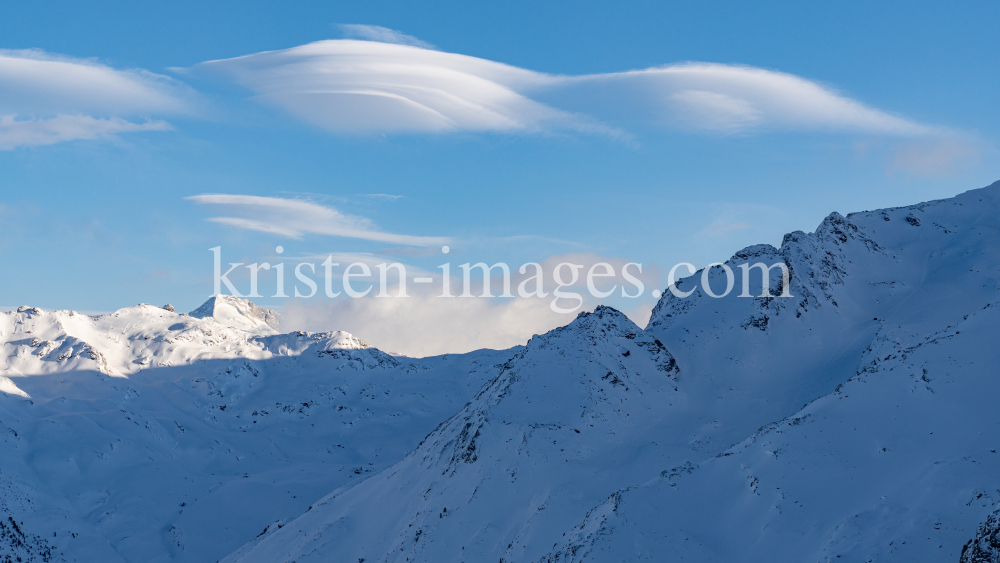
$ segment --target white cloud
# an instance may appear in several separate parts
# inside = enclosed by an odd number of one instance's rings
[[[644,282],[645,291],[641,298],[624,299],[616,292],[606,300],[599,300],[588,293],[586,275],[592,265],[601,262],[609,263],[619,276],[594,281],[599,290],[606,291],[613,286],[622,287],[621,267],[629,260],[586,253],[575,253],[548,257],[541,261],[545,297],[527,297],[501,298],[503,284],[499,269],[495,269],[489,285],[494,298],[482,297],[482,279],[472,279],[470,292],[477,297],[458,297],[463,293],[462,271],[453,263],[449,287],[453,297],[441,297],[442,279],[440,271],[426,272],[406,265],[408,277],[416,275],[432,277],[433,283],[424,285],[407,282],[407,297],[399,297],[395,279],[389,278],[388,297],[377,297],[377,275],[356,281],[355,289],[361,291],[372,285],[371,295],[357,299],[341,296],[333,300],[320,297],[288,301],[282,310],[286,329],[315,331],[346,330],[384,350],[414,356],[460,353],[482,348],[502,349],[525,343],[532,336],[569,323],[580,311],[591,310],[601,302],[622,307],[624,313],[642,327],[648,320],[655,301],[650,295],[661,277],[657,269],[646,266],[641,274],[633,266],[629,272]],[[582,265],[577,283],[561,288],[565,292],[579,293],[583,300],[579,308],[570,313],[560,313],[553,310],[555,283],[553,273],[558,264],[563,262]],[[372,255],[352,255],[333,256],[343,266],[353,260],[373,265],[387,261]],[[526,269],[527,275],[518,274],[519,264],[510,264],[512,293],[516,295],[519,283],[534,273],[533,267]],[[568,309],[577,305],[574,299],[562,297],[558,305]],[[627,291],[633,295],[637,289],[629,284]],[[533,290],[535,286],[530,280],[526,289]],[[312,257],[317,263],[326,257]],[[339,290],[339,280],[335,280],[335,290]],[[563,281],[570,281],[565,271]]]
[[[376,229],[367,218],[344,214],[334,208],[303,200],[243,195],[213,194],[203,194],[185,198],[196,203],[221,206],[239,213],[240,217],[213,217],[210,221],[243,229],[269,233],[298,239],[307,234],[334,236],[413,246],[428,246],[448,243],[448,238],[405,235],[388,233]]]
[[[744,99],[717,92],[698,90],[684,90],[673,94],[669,98],[672,103],[683,109],[679,114],[689,123],[693,126],[713,130],[726,131],[748,129],[758,125],[763,121],[762,112],[751,103]]]
[[[168,124],[152,118],[159,116],[186,113],[193,95],[190,89],[170,78],[141,70],[120,70],[92,61],[59,56],[36,50],[0,50],[0,129],[0,148],[7,149],[25,145],[42,145],[77,139],[95,139],[126,132],[169,130]]]
[[[763,128],[802,130],[846,131],[911,136],[936,132],[933,128],[864,105],[815,82],[790,74],[748,66],[707,63],[684,63],[635,71],[564,78],[566,89],[581,99],[609,100],[612,96],[629,100],[627,118],[640,119],[659,116],[664,124],[728,132],[735,132]]]
[[[547,301],[536,299],[441,298],[434,293],[409,289],[410,297],[401,297],[348,299],[343,297],[330,301],[292,300],[283,308],[284,324],[290,329],[318,331],[329,330],[346,330],[386,351],[419,357],[448,353],[461,353],[482,348],[502,349],[525,343],[532,335],[542,333],[569,322],[573,317],[552,312]]]
[[[85,115],[60,115],[47,119],[16,119],[14,115],[0,116],[0,150],[8,150],[21,146],[33,146],[48,145],[71,140],[91,140],[127,132],[152,131],[165,131],[173,129],[164,121],[151,121],[143,123],[135,123],[119,118],[96,118]]]
[[[569,120],[564,113],[534,101],[517,92],[520,87],[552,79],[541,74],[481,59],[404,45],[352,40],[333,40],[313,43],[285,50],[265,52],[231,59],[201,63],[195,70],[222,75],[256,92],[259,100],[275,105],[312,124],[336,132],[388,132],[505,131],[533,129],[548,121]]]
[[[619,126],[642,124],[730,133],[766,129],[845,131],[910,136],[933,132],[933,128],[869,107],[812,81],[793,75],[753,67],[704,63],[686,63],[628,72],[578,76],[550,75],[464,55],[378,41],[329,40],[286,49],[203,63],[195,67],[198,71],[223,76],[255,91],[259,100],[278,106],[310,124],[339,133],[490,131],[515,132],[571,129],[619,135]],[[366,37],[376,39],[374,31]]]
[[[434,46],[416,38],[391,29],[375,25],[351,24],[338,24],[337,26],[341,31],[345,37],[386,43],[407,45],[429,49],[434,49]]]

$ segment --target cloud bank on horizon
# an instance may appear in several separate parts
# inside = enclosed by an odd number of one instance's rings
[[[454,266],[449,285],[453,298],[440,297],[443,277],[440,270],[426,271],[406,263],[407,271],[432,278],[434,282],[426,285],[407,284],[407,297],[381,298],[373,291],[363,298],[327,299],[292,299],[284,303],[282,310],[284,329],[319,332],[336,329],[364,335],[367,341],[383,350],[415,357],[470,351],[483,348],[501,349],[523,344],[535,335],[544,333],[566,324],[581,311],[594,309],[597,305],[608,302],[593,295],[588,288],[587,273],[595,264],[606,263],[617,273],[631,260],[624,257],[586,252],[551,255],[539,261],[543,295],[511,298],[501,298],[505,285],[499,269],[490,271],[488,287],[493,298],[481,297],[486,290],[480,277],[470,283],[470,291],[476,298],[458,298],[464,290],[461,270]],[[641,327],[646,325],[656,301],[648,292],[662,281],[662,272],[652,263],[643,268],[631,268],[632,272],[643,288],[630,284],[626,290],[636,296],[615,300],[614,305]],[[562,291],[580,295],[579,307],[570,313],[558,313],[551,307],[558,285],[555,271],[562,262],[582,265],[581,275],[572,283],[561,287]],[[378,263],[396,262],[395,258],[377,254],[343,253],[330,256],[341,265],[333,270],[338,277],[350,262],[367,263],[373,270]],[[517,264],[511,264],[510,287],[512,293],[519,294],[520,285],[538,273],[533,267],[521,272]],[[624,280],[616,278],[600,285],[602,290],[612,290],[614,300],[625,288]],[[398,278],[389,278],[387,293],[396,297],[400,291]],[[578,305],[574,297],[562,297],[559,305],[568,309]],[[320,262],[327,256],[313,256],[302,260]],[[246,274],[241,271],[239,283],[246,287]],[[432,331],[414,327],[433,327]],[[528,281],[529,292],[535,283]],[[362,282],[357,289],[370,285]]]
[[[187,114],[194,91],[174,79],[142,70],[118,70],[94,61],[56,55],[37,50],[0,50],[0,150],[9,150],[19,146],[49,145],[65,141],[98,139],[128,132],[170,130],[171,126],[155,116]]]

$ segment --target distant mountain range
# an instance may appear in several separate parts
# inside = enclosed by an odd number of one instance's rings
[[[255,562],[569,562],[670,561],[717,562],[949,561],[967,563],[1000,562],[1000,345],[1000,182],[945,200],[826,218],[813,233],[789,233],[779,248],[757,244],[735,254],[726,264],[784,263],[790,273],[790,297],[781,297],[780,271],[771,270],[770,297],[712,299],[697,285],[701,272],[676,284],[686,299],[665,292],[645,330],[614,309],[603,306],[517,348],[417,359],[389,355],[344,332],[281,334],[278,315],[244,300],[219,295],[188,315],[144,304],[98,317],[23,307],[0,318],[0,561]],[[713,268],[708,278],[724,288],[723,272]]]

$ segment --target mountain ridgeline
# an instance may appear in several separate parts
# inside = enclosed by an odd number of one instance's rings
[[[1000,182],[950,199],[897,208],[826,217],[814,233],[790,232],[779,248],[757,244],[735,254],[726,264],[783,263],[789,272],[791,297],[781,297],[781,272],[771,270],[770,296],[712,298],[699,287],[700,273],[677,282],[684,299],[665,292],[644,330],[614,309],[603,306],[513,349],[416,359],[386,355],[347,333],[281,333],[278,316],[241,299],[218,297],[187,316],[145,305],[98,317],[25,307],[0,317],[0,457],[1,517],[18,525],[0,555],[26,553],[40,561],[413,562],[520,562],[541,563],[645,561],[744,562],[920,561],[996,562],[1000,476],[1000,349]],[[708,272],[713,286],[725,287],[723,271]]]

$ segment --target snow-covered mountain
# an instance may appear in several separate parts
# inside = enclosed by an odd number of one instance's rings
[[[790,233],[779,248],[754,245],[736,254],[728,264],[783,261],[791,271],[791,298],[708,298],[701,289],[683,300],[667,293],[644,331],[610,308],[584,314],[567,327],[533,339],[471,401],[401,462],[362,482],[334,491],[296,520],[255,540],[226,560],[239,562],[322,561],[334,556],[343,561],[834,561],[955,561],[1000,500],[1000,419],[991,408],[1000,394],[1000,362],[993,343],[1000,328],[1000,183],[944,201],[825,219],[815,233]],[[770,285],[777,296],[781,278],[775,268]],[[721,270],[713,270],[714,288],[724,287]],[[677,284],[681,291],[692,289],[696,276]]]
[[[738,264],[784,262],[790,272],[790,298],[780,296],[781,272],[772,269],[769,298],[710,297],[697,285],[701,272],[676,284],[689,298],[665,293],[644,330],[612,308],[601,307],[518,348],[415,360],[386,355],[347,333],[281,333],[277,315],[243,300],[218,296],[187,316],[144,304],[99,317],[26,308],[0,316],[0,553],[37,561],[407,562],[734,561],[808,562],[847,561],[997,561],[1000,505],[1000,366],[1000,182],[947,200],[826,218],[814,232],[787,234],[780,248],[751,245],[727,261],[739,278]],[[720,268],[708,273],[717,292],[727,285]]]
[[[45,311],[26,307],[0,316],[0,498],[0,562],[8,555],[27,561],[216,561],[270,527],[305,511],[310,503],[330,490],[376,473],[401,458],[443,419],[457,411],[510,353],[490,351],[420,360],[392,357],[343,332],[278,334],[266,323],[274,314],[240,299],[213,299],[188,316],[144,304],[94,318],[69,311]]]

